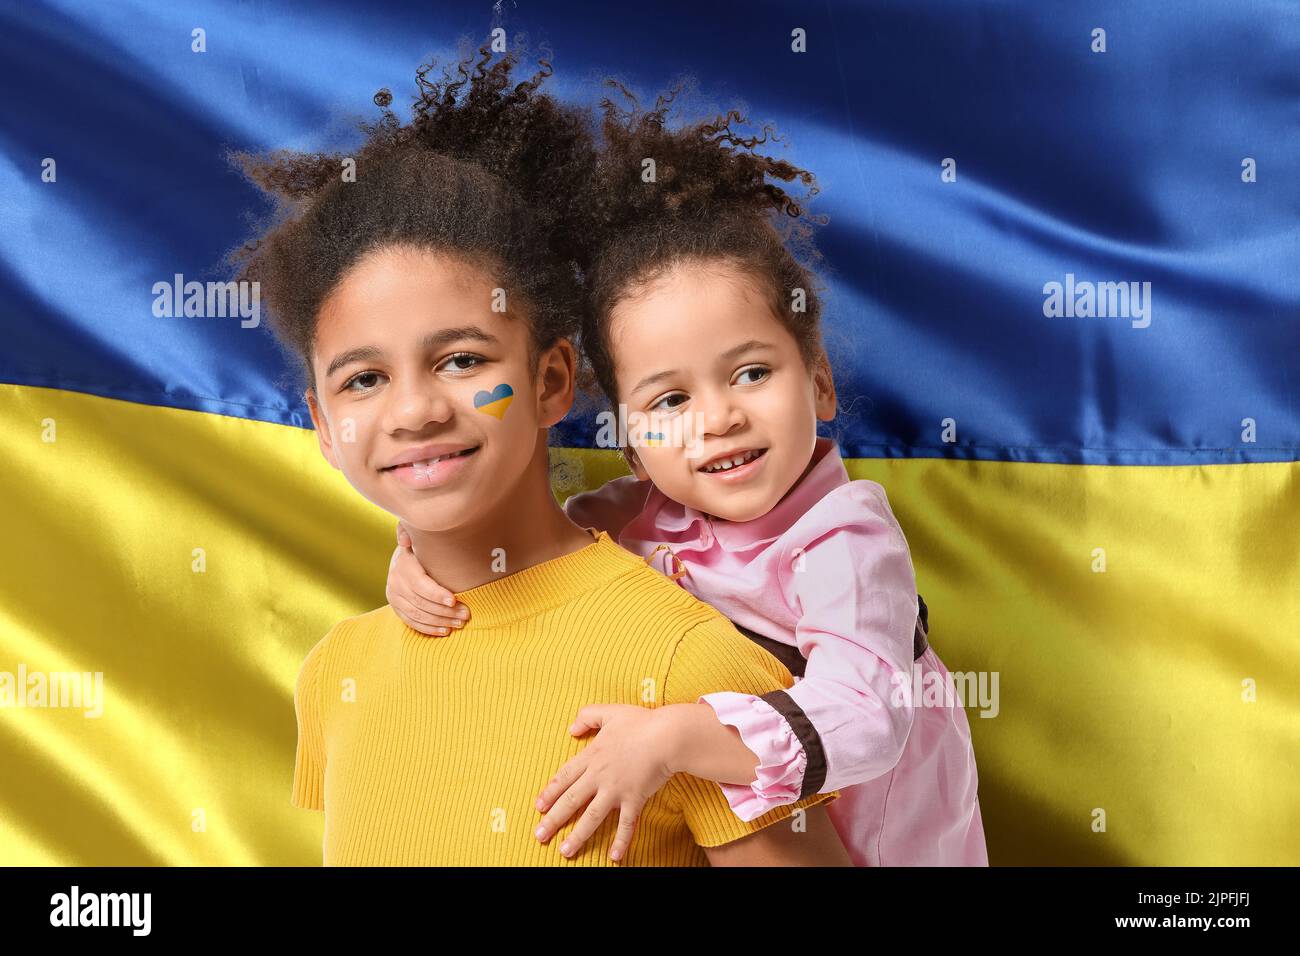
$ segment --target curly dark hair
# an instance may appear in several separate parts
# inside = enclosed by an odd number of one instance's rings
[[[606,80],[629,104],[626,110],[610,97],[602,99],[602,138],[596,186],[590,199],[590,265],[586,275],[588,300],[582,323],[581,344],[587,364],[579,383],[590,393],[595,385],[613,407],[617,405],[617,390],[609,340],[610,315],[619,302],[636,294],[680,262],[709,260],[730,266],[760,283],[775,313],[797,341],[806,367],[810,368],[823,349],[820,326],[821,305],[817,280],[808,266],[820,257],[811,239],[813,225],[826,219],[808,214],[806,204],[818,190],[812,173],[755,150],[777,134],[766,124],[758,135],[745,136],[735,128],[748,122],[737,109],[671,131],[666,124],[670,108],[689,80],[659,95],[652,109],[641,109],[635,96],[618,80]],[[786,183],[799,182],[806,189],[800,198],[767,177]],[[647,159],[654,159],[654,182],[642,180]],[[803,310],[794,307],[796,289],[803,289]]]
[[[539,71],[523,82],[511,84],[511,73],[524,48],[520,40],[496,61],[488,44],[444,69],[440,82],[428,79],[434,62],[419,66],[411,122],[403,125],[389,108],[393,95],[385,88],[373,97],[383,114],[379,122],[359,124],[367,139],[355,153],[355,181],[343,181],[344,155],[277,150],[263,155],[235,152],[227,158],[277,202],[272,224],[228,257],[242,281],[257,281],[268,306],[270,330],[300,364],[307,385],[317,388],[311,358],[319,307],[354,264],[368,252],[392,245],[440,250],[484,269],[508,291],[509,314],[525,316],[530,325],[530,370],[535,374],[539,354],[562,337],[576,338],[582,309],[583,205],[572,200],[588,190],[594,174],[594,121],[589,111],[566,105],[537,90],[552,71],[546,56],[538,57]]]

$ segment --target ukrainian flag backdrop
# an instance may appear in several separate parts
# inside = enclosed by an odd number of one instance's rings
[[[892,3],[753,4],[499,5],[507,27],[554,48],[553,91],[589,103],[611,71],[651,95],[683,71],[696,74],[705,105],[742,105],[789,137],[788,157],[819,175],[827,325],[842,411],[835,430],[852,475],[883,483],[910,541],[935,645],[951,669],[997,679],[995,699],[969,702],[992,863],[1293,864],[1300,862],[1300,374],[1300,8],[1292,0],[1070,5],[1023,0],[896,0]],[[322,819],[289,806],[295,735],[291,687],[305,653],[337,620],[382,605],[393,521],[361,498],[320,457],[305,408],[263,323],[153,314],[156,282],[221,280],[217,263],[267,207],[222,161],[223,148],[347,149],[379,86],[406,102],[416,64],[492,29],[487,5],[147,2],[104,5],[55,0],[1,13],[0,222],[0,864],[316,864]],[[590,408],[553,433],[560,496],[619,473],[614,452],[595,449]],[[103,674],[97,703],[60,698],[59,673]]]

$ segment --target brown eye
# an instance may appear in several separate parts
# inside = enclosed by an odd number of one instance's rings
[[[451,355],[446,361],[447,365],[458,362],[470,362],[475,363],[467,367],[457,367],[452,370],[462,372],[469,371],[486,361],[481,357],[472,353],[462,353]]]
[[[682,393],[672,393],[669,395],[665,396],[650,406],[649,410],[671,411],[676,408],[679,403],[665,407],[663,403],[675,398],[679,398],[684,401],[687,397]]]
[[[748,373],[761,373],[761,377],[756,381],[761,381],[770,376],[771,370],[763,366],[752,366],[741,370],[740,375]],[[754,384],[752,381],[746,384]]]
[[[353,389],[354,383],[358,383],[365,379],[371,379],[379,377],[379,373],[370,371],[359,373],[353,377],[343,386],[343,390],[348,391],[364,391],[370,389],[366,387],[359,389]]]

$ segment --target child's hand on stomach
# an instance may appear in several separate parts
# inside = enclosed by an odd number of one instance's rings
[[[456,600],[454,594],[441,586],[429,576],[412,551],[410,536],[399,521],[397,529],[397,546],[392,557],[386,585],[386,598],[398,617],[408,626],[421,633],[432,636],[445,636],[455,628],[460,628],[469,617],[469,608]]]

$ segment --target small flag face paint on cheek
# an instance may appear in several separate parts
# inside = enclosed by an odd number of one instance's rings
[[[473,401],[475,408],[496,418],[502,419],[513,398],[513,390],[509,384],[503,383],[498,385],[491,391],[480,391],[475,394]]]

